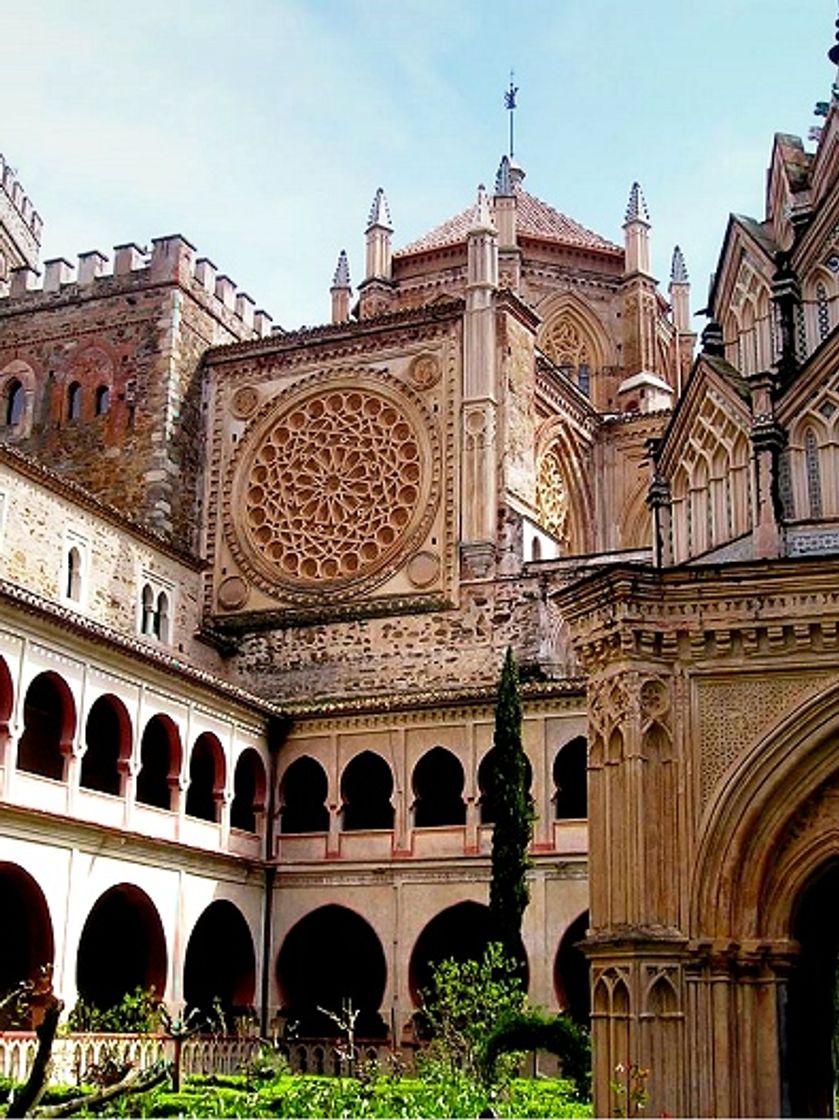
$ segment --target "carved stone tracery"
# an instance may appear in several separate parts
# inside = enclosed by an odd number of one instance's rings
[[[559,540],[567,546],[569,535],[568,527],[569,513],[568,492],[561,461],[561,451],[558,445],[553,444],[542,457],[539,464],[537,488],[537,504],[542,525]]]
[[[439,499],[439,448],[435,425],[414,393],[380,373],[375,379],[315,376],[257,414],[233,464],[232,502],[226,524],[228,540],[243,569],[264,589],[297,597],[354,592],[381,583],[427,530]]]

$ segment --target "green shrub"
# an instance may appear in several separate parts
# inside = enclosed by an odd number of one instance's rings
[[[153,990],[146,990],[138,987],[132,992],[126,993],[117,1004],[109,1008],[103,1009],[79,997],[68,1018],[67,1028],[72,1032],[87,1033],[151,1033],[157,1030],[160,1024],[159,1004]]]

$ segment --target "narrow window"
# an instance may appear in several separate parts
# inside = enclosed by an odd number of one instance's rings
[[[159,640],[163,642],[169,642],[170,620],[169,600],[166,593],[161,591],[157,598],[154,633]]]
[[[110,406],[110,390],[108,386],[102,385],[97,388],[95,395],[95,414],[98,416],[108,414]]]
[[[75,420],[79,418],[81,413],[81,385],[77,382],[73,382],[68,386],[67,397],[67,416],[68,420]]]
[[[590,367],[586,364],[581,364],[578,368],[578,377],[579,387],[586,396],[590,396]]]
[[[156,632],[156,615],[154,594],[150,585],[145,583],[142,592],[142,609],[141,632],[145,635],[154,635]]]
[[[811,518],[822,518],[822,501],[819,450],[815,434],[810,428],[805,435],[805,451],[806,473],[809,503],[809,514]]]
[[[9,383],[6,400],[6,424],[10,426],[14,426],[18,424],[22,418],[25,401],[25,395],[23,387],[19,380],[15,379]]]
[[[69,599],[78,602],[81,596],[82,562],[81,555],[78,549],[74,546],[69,550],[67,564],[67,573],[66,596]]]

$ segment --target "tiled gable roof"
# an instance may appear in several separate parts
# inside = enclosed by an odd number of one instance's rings
[[[557,242],[571,246],[616,253],[622,251],[620,247],[588,229],[519,187],[516,191],[517,205],[517,233],[524,236]],[[476,203],[410,244],[396,252],[395,256],[402,257],[464,242],[470,229],[476,225],[478,220],[478,207]]]

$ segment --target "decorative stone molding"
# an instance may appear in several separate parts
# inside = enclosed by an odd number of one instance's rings
[[[696,686],[700,740],[700,805],[706,805],[715,786],[746,749],[779,722],[783,715],[823,688],[836,674],[830,672],[799,669],[796,673],[783,674],[769,673],[723,680],[700,680]]]

